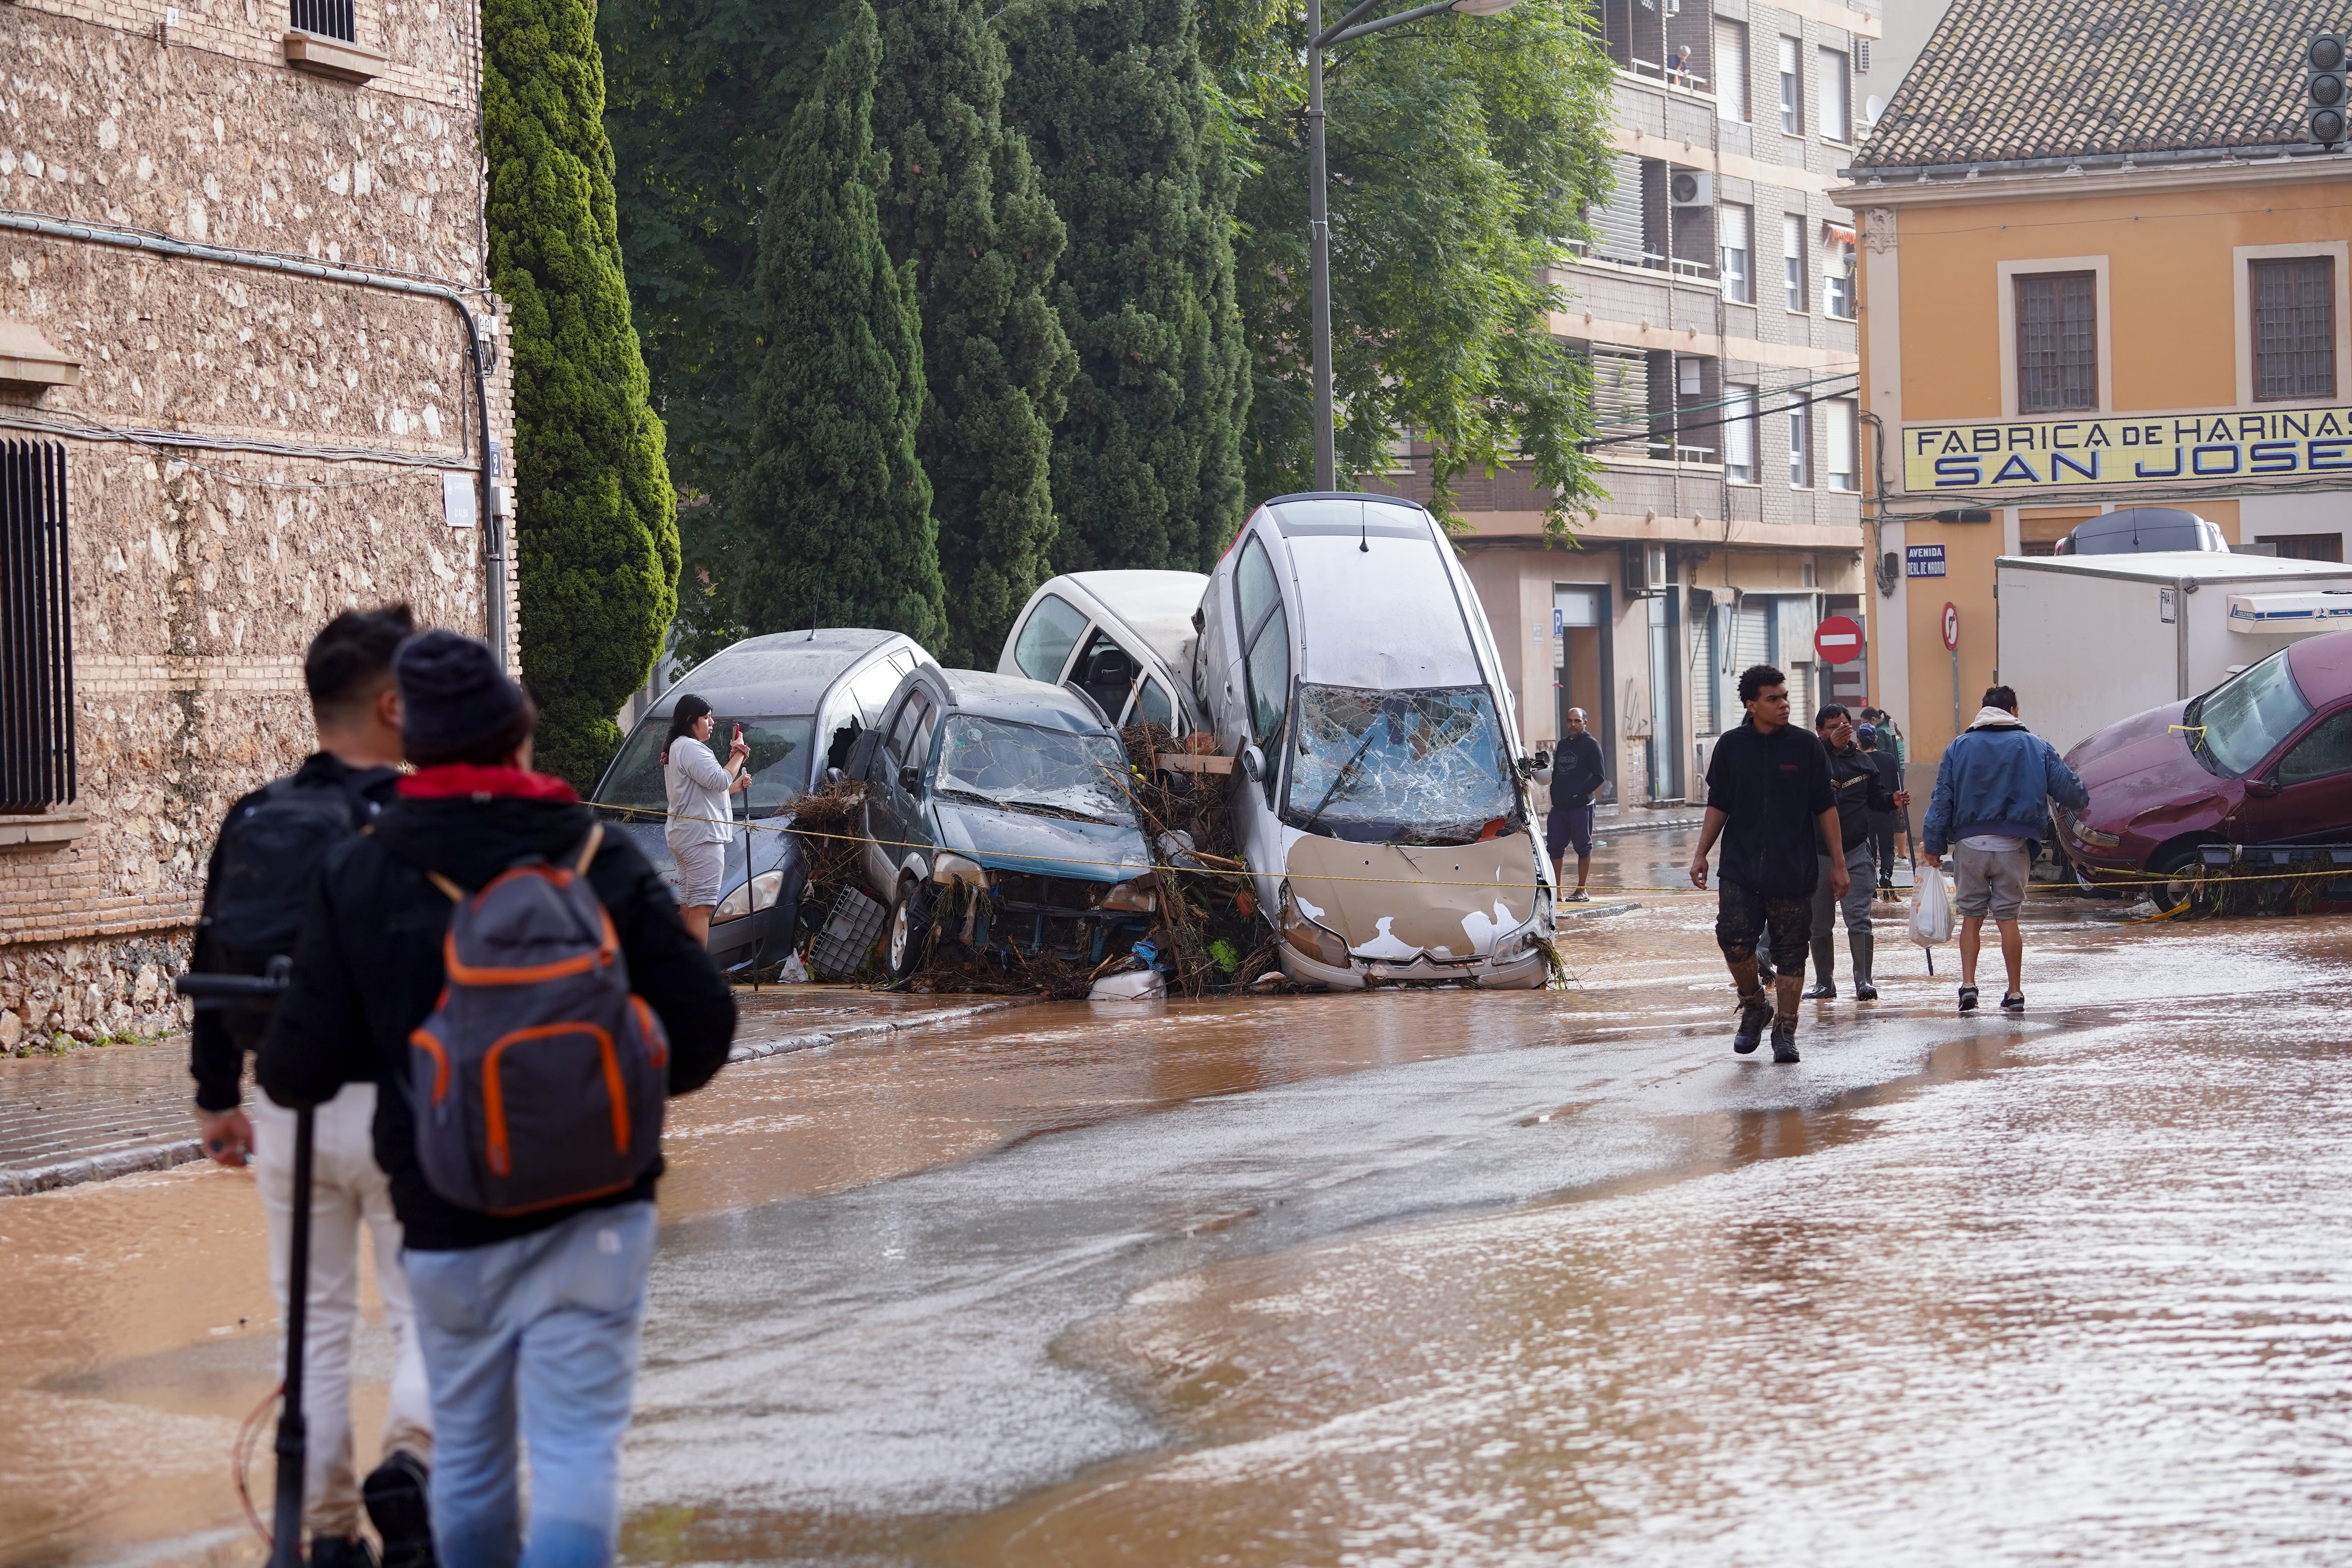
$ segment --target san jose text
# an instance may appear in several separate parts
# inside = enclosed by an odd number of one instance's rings
[[[2352,472],[2352,407],[2051,421],[1906,426],[1902,437],[1906,489],[2034,489],[2104,483],[2190,483],[2246,477]]]

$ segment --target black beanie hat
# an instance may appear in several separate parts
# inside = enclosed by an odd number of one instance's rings
[[[405,640],[394,657],[394,671],[401,697],[403,748],[410,762],[422,766],[462,758],[483,744],[512,732],[511,749],[527,731],[525,693],[507,676],[484,643],[446,629],[435,628]]]

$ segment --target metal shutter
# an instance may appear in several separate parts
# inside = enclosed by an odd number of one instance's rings
[[[1643,179],[1639,160],[1628,155],[1613,153],[1609,159],[1614,181],[1609,199],[1587,211],[1594,256],[1630,266],[1642,266],[1645,248],[1643,216]]]
[[[66,449],[57,442],[0,441],[0,813],[33,814],[76,799],[74,721],[67,523]]]

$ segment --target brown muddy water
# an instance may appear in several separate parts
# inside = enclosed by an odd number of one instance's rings
[[[664,1234],[630,1452],[625,1553],[632,1561],[903,1563],[2334,1563],[2352,1558],[2352,1108],[2340,996],[2352,943],[2332,920],[2133,928],[2060,900],[2034,910],[2025,1019],[1953,1016],[1947,949],[1932,982],[1886,912],[1881,1005],[1812,1007],[1797,1068],[1732,1058],[1709,900],[1639,891],[1640,910],[1563,925],[1574,989],[1549,994],[1279,998],[1171,1007],[1051,1006],[738,1068],[673,1111]],[[242,1174],[196,1167],[0,1204],[0,1563],[254,1562],[227,1466],[237,1422],[274,1381],[257,1208]],[[1652,834],[1594,880],[1664,884],[1688,841]]]

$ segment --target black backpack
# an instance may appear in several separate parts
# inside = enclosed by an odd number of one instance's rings
[[[342,781],[304,780],[299,774],[278,779],[245,799],[224,824],[202,930],[205,942],[205,973],[259,976],[268,971],[272,959],[291,954],[303,923],[312,879],[333,847],[365,828],[378,808],[362,791],[392,773],[388,768],[352,772]],[[244,1049],[256,1049],[269,1022],[272,1003],[225,1003],[219,1007],[233,1039]]]

